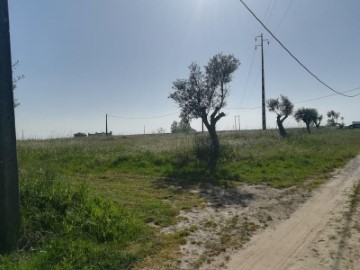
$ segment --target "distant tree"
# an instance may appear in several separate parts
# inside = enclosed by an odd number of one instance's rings
[[[157,133],[160,134],[166,133],[166,129],[165,129],[161,127],[157,129]]]
[[[194,118],[201,118],[209,133],[212,145],[212,167],[215,168],[217,159],[219,155],[220,147],[219,141],[216,130],[216,124],[226,114],[220,110],[226,105],[226,98],[228,94],[227,84],[231,82],[233,74],[240,64],[239,60],[232,55],[224,55],[221,53],[213,56],[205,67],[205,72],[203,72],[200,66],[196,63],[192,63],[189,67],[190,73],[188,79],[178,79],[173,82],[173,86],[174,92],[170,94],[169,98],[171,98],[177,102],[181,109],[181,115],[190,120]]]
[[[315,124],[316,128],[319,128],[322,120],[323,119],[323,115],[319,115],[316,120]]]
[[[318,117],[318,113],[316,109],[312,108],[300,108],[295,112],[294,117],[298,123],[299,122],[301,121],[305,123],[308,133],[310,133],[310,127],[311,125],[315,125],[316,122]]]
[[[178,122],[177,121],[173,121],[172,125],[171,123],[171,129],[170,127],[171,133],[177,133],[178,131]]]
[[[277,126],[278,126],[281,137],[286,138],[287,134],[283,126],[283,122],[293,113],[294,106],[292,102],[288,99],[288,97],[281,95],[279,101],[279,98],[275,99],[269,99],[267,102],[267,106],[270,112],[275,112],[277,115]]]
[[[328,126],[335,127],[335,126],[340,125],[337,121],[340,116],[340,113],[338,112],[336,112],[333,110],[327,112],[327,118],[328,116],[327,124]]]
[[[173,121],[173,122],[171,126],[171,132],[174,133],[185,133],[193,131],[190,125],[189,121],[184,121],[182,120],[178,123],[177,121]]]
[[[21,80],[24,79],[25,76],[23,75],[14,75],[13,73],[13,80],[12,85],[13,91],[15,91],[17,87],[17,83]],[[12,64],[12,67],[13,71],[16,69],[19,64],[19,61],[18,60],[16,61]],[[16,98],[14,98],[14,107],[16,107],[20,105],[20,104]]]
[[[344,128],[345,124],[344,121],[344,117],[341,117],[341,123],[337,123],[339,124],[339,128],[342,128],[340,129]]]

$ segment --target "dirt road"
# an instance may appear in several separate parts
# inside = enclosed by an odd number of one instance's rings
[[[360,155],[349,163],[345,168],[340,170],[305,203],[292,214],[290,218],[281,222],[274,228],[269,228],[257,235],[238,253],[231,257],[227,269],[236,270],[246,269],[257,270],[278,270],[285,269],[289,270],[322,269],[360,269],[360,208],[355,209],[355,216],[350,216],[345,213],[349,210],[348,204],[350,195],[355,184],[359,183],[360,175]]]

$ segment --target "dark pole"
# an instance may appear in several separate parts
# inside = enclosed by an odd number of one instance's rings
[[[106,113],[106,136],[108,133],[108,120],[107,122],[108,118],[108,116]]]
[[[266,117],[265,98],[265,82],[264,63],[264,53],[263,44],[264,40],[263,38],[263,34],[262,34],[256,38],[260,37],[260,45],[256,45],[256,47],[260,46],[261,48],[262,67],[262,129],[265,130],[266,130]]]
[[[266,130],[266,118],[265,101],[265,83],[264,66],[264,58],[263,41],[263,34],[261,34],[261,45],[262,63],[262,129],[265,130]]]
[[[16,143],[15,123],[13,97],[12,80],[11,50],[10,45],[9,19],[8,8],[8,0],[0,0],[0,254],[8,253],[17,248],[17,244],[20,222],[19,189],[17,164]]]

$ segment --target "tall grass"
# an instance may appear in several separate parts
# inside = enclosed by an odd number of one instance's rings
[[[200,135],[169,134],[119,137],[66,139],[18,142],[18,149],[20,173],[22,227],[19,251],[7,256],[0,257],[0,269],[131,269],[146,257],[169,256],[164,250],[176,251],[177,239],[175,235],[171,241],[160,233],[160,228],[176,223],[176,217],[181,209],[187,209],[200,204],[203,200],[186,189],[206,183],[246,183],[267,185],[279,188],[293,186],[316,185],[322,182],[333,169],[342,166],[350,159],[360,152],[360,132],[356,130],[330,130],[324,129],[308,134],[299,130],[290,130],[288,139],[280,139],[276,131],[249,131],[220,133],[221,153],[215,173],[208,168],[208,155],[207,140]]]
[[[146,245],[142,248],[134,249],[127,251],[134,241],[141,239],[145,244],[149,231],[141,220],[129,210],[120,207],[110,200],[100,196],[92,195],[88,188],[83,184],[74,184],[59,176],[53,168],[44,166],[40,168],[25,170],[21,170],[21,201],[22,229],[19,244],[19,252],[7,257],[0,258],[1,269],[84,269],[85,265],[87,269],[128,269],[135,261],[144,256]]]
[[[284,187],[301,185],[308,179],[320,178],[324,177],[335,168],[343,166],[348,160],[360,153],[360,140],[358,131],[344,130],[317,130],[311,134],[307,134],[299,130],[291,130],[289,139],[278,139],[277,134],[270,132],[263,134],[260,138],[256,138],[260,133],[249,138],[243,135],[228,135],[228,143],[223,149],[223,158],[218,174],[218,178],[230,179],[243,182],[269,185],[275,187]]]

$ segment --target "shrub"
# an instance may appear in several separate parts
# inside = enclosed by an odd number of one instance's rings
[[[30,251],[33,255],[28,263],[23,261],[29,260],[18,255],[11,259],[7,258],[0,258],[0,263],[16,269],[50,269],[65,269],[81,269],[85,266],[89,269],[127,269],[132,263],[138,259],[136,253],[125,253],[120,251],[137,238],[145,236],[145,226],[138,218],[108,199],[98,196],[92,195],[85,184],[72,185],[67,181],[58,177],[51,168],[34,170],[21,171],[21,205],[22,217],[21,238],[19,242],[20,249],[24,251]],[[11,262],[15,262],[18,266],[14,266]]]

